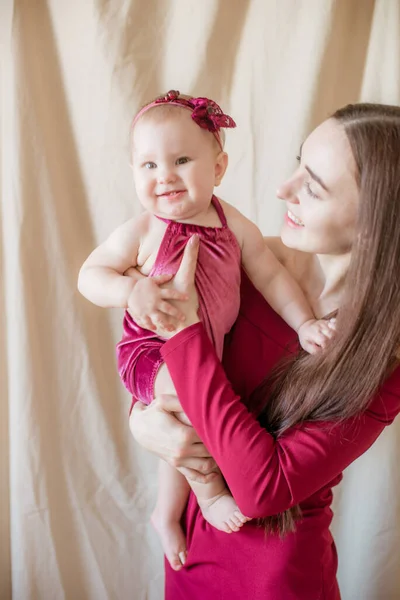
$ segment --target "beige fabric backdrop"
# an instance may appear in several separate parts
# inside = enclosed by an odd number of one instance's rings
[[[114,345],[120,334],[121,313],[91,307],[76,291],[77,270],[90,250],[116,226],[139,211],[128,165],[128,133],[131,116],[146,99],[171,88],[215,98],[234,115],[239,127],[227,136],[231,165],[220,193],[258,223],[266,234],[277,234],[283,209],[273,191],[294,166],[299,145],[309,129],[341,104],[361,100],[400,103],[400,0],[44,0],[0,0],[2,56],[1,159],[1,326],[0,347],[1,553],[0,598],[20,600],[158,600],[162,598],[162,559],[159,544],[147,520],[155,497],[156,461],[137,447],[129,434],[127,419],[129,397],[120,384],[115,370]],[[336,495],[336,517],[334,525],[340,560],[340,582],[344,600],[392,600],[400,598],[400,476],[398,467],[400,425],[397,421],[349,471]]]

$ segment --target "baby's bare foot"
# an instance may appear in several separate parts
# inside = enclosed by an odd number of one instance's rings
[[[227,533],[238,532],[243,525],[243,524],[250,520],[242,514],[232,496],[227,491],[212,498],[207,500],[198,500],[200,508],[205,519],[213,526],[218,529]]]
[[[187,555],[185,537],[182,529],[178,521],[167,521],[163,519],[154,511],[150,519],[153,525],[160,537],[164,552],[171,566],[175,570],[180,570],[185,563]]]

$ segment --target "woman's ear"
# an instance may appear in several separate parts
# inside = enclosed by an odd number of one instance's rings
[[[216,159],[215,170],[215,186],[219,186],[222,180],[227,168],[228,164],[228,156],[226,152],[221,151],[218,155]]]

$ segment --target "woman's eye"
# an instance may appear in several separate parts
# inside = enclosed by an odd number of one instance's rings
[[[318,199],[319,199],[319,196],[315,194],[312,190],[308,181],[306,181],[305,183],[304,181],[304,186],[308,195],[313,198]]]
[[[149,162],[144,163],[144,167],[147,169],[151,169],[156,168],[156,164],[153,162],[149,161]]]
[[[176,163],[177,165],[181,165],[186,163],[189,162],[190,159],[187,157],[181,157],[177,159]]]
[[[301,163],[299,162],[301,162],[301,157],[302,156],[298,155],[296,157],[297,162]]]

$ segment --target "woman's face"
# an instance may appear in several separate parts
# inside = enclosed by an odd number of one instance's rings
[[[314,130],[302,145],[299,166],[293,175],[277,191],[277,196],[286,202],[288,208],[281,233],[282,242],[287,246],[305,252],[320,254],[340,255],[350,252],[354,238],[358,207],[359,193],[356,181],[356,164],[346,135],[341,125],[333,119],[329,119]]]

